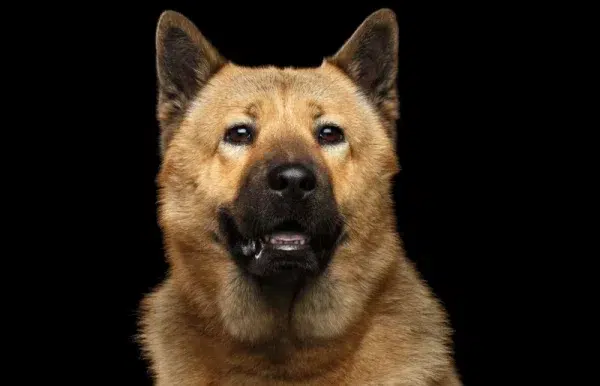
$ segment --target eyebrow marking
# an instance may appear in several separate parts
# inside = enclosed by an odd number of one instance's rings
[[[317,103],[313,101],[312,101],[310,102],[309,103],[309,109],[311,113],[313,120],[317,120],[318,119],[323,115],[324,115],[324,111],[322,107]]]
[[[259,108],[257,104],[256,103],[252,103],[248,105],[245,110],[245,114],[252,118],[254,120],[256,120],[258,113]]]

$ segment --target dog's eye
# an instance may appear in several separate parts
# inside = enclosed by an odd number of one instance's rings
[[[326,145],[336,144],[344,141],[344,135],[341,129],[335,126],[328,125],[320,128],[318,135],[318,139],[321,144]]]
[[[252,129],[248,126],[244,125],[239,125],[232,128],[228,129],[225,135],[225,141],[232,144],[250,144],[253,138],[253,133]]]

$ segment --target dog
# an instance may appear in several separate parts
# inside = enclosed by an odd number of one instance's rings
[[[399,102],[396,80],[398,68],[398,26],[395,12],[382,8],[367,16],[336,53],[324,57],[321,65],[313,68],[237,65],[223,56],[189,19],[174,10],[163,11],[156,27],[157,107],[161,163],[157,177],[159,225],[163,234],[168,271],[165,280],[144,296],[140,304],[138,340],[156,385],[367,385],[456,386],[462,384],[454,361],[452,332],[446,311],[406,256],[396,226],[391,190],[393,177],[401,170],[395,150]]]

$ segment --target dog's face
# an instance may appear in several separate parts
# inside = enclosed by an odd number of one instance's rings
[[[370,231],[376,229],[383,213],[390,209],[388,199],[390,179],[399,170],[394,149],[396,111],[397,29],[394,14],[385,10],[372,14],[334,56],[325,59],[321,67],[304,69],[248,68],[226,61],[191,22],[178,13],[166,12],[160,19],[157,32],[157,57],[159,88],[159,119],[162,131],[161,150],[164,158],[159,178],[161,203],[160,220],[166,236],[179,251],[197,251],[195,259],[183,263],[207,282],[225,280],[224,272],[230,261],[242,272],[264,281],[294,281],[300,278],[319,275],[331,262],[340,248],[358,248]]]

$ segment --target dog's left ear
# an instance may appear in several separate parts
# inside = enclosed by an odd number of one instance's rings
[[[339,50],[336,54],[325,59],[329,63],[341,68],[360,88],[374,104],[382,116],[392,138],[395,142],[396,136],[394,124],[399,115],[399,107],[396,82],[398,67],[398,27],[395,13],[390,9],[385,8],[377,11],[368,16]]]

